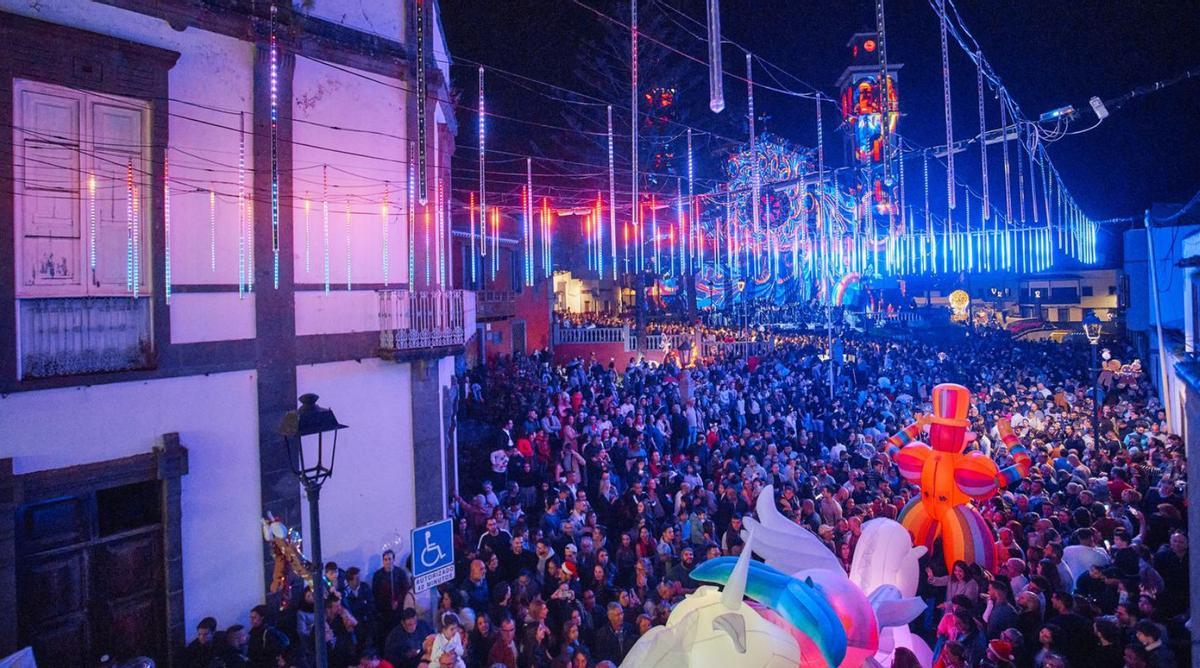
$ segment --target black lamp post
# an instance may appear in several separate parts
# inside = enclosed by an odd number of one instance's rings
[[[1093,399],[1094,403],[1094,409],[1092,417],[1092,429],[1097,448],[1100,441],[1099,425],[1101,420],[1101,396],[1100,375],[1101,371],[1098,365],[1097,352],[1102,330],[1102,323],[1092,310],[1082,320],[1084,333],[1089,342],[1091,350],[1091,366],[1090,370],[1094,377]]]
[[[325,636],[324,566],[321,555],[319,515],[319,496],[321,488],[333,471],[337,441],[337,432],[347,426],[338,422],[332,411],[317,405],[318,395],[309,393],[299,397],[300,407],[284,415],[279,430],[287,446],[293,471],[303,486],[309,501],[311,536],[311,556],[316,572],[313,577],[315,664],[318,668],[327,668]],[[326,436],[330,438],[330,443],[325,443]]]

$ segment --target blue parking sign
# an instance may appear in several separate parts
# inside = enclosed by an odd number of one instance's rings
[[[411,533],[412,559],[415,592],[420,593],[454,578],[455,568],[453,546],[453,520],[447,519],[413,529]]]

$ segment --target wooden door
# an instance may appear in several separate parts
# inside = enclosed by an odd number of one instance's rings
[[[120,660],[145,655],[162,662],[166,657],[165,584],[160,494],[161,483],[150,481],[24,505],[17,510],[18,568],[18,623],[21,642],[33,646],[38,665],[91,666],[105,653]]]

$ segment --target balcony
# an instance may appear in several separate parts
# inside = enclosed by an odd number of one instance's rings
[[[151,299],[147,297],[137,299],[121,297],[26,298],[18,301],[20,377],[24,379],[72,376],[106,372],[152,368],[155,362],[151,320]]]
[[[475,296],[473,292],[460,290],[433,291],[379,290],[380,357],[394,358],[398,352],[458,346],[463,346],[475,331]]]
[[[497,320],[514,317],[516,313],[516,294],[511,291],[484,290],[476,292],[477,317],[481,321]]]

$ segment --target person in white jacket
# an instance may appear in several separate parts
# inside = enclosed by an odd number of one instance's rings
[[[464,660],[465,650],[459,617],[453,613],[447,613],[442,616],[440,632],[435,635],[429,662],[431,666],[453,666],[457,668],[467,668]],[[443,655],[451,655],[450,659],[443,659]]]

